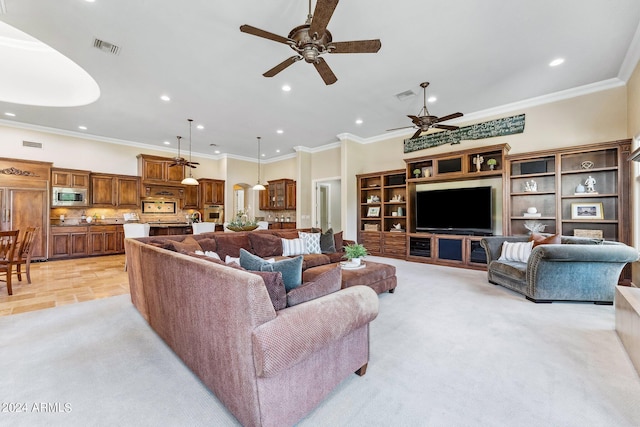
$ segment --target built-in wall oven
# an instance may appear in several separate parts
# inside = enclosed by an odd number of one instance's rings
[[[54,187],[52,189],[52,207],[84,207],[88,206],[88,192],[86,188],[76,188]]]
[[[204,210],[203,222],[212,222],[220,224],[223,224],[224,216],[224,207],[221,205],[205,205]]]

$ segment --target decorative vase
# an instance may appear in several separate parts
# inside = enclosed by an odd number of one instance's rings
[[[575,193],[584,193],[585,191],[585,186],[581,184],[578,184],[575,189]]]
[[[358,258],[352,258],[351,260],[351,264],[354,266],[359,266],[361,263],[361,258],[357,257]]]

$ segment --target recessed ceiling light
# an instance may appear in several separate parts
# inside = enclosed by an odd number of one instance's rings
[[[16,115],[16,114],[9,112],[8,112],[3,113],[7,116],[11,117],[15,117]]]
[[[286,92],[291,91],[291,87],[288,85],[283,85],[282,88],[282,90]]]
[[[79,128],[77,129],[83,130],[87,130],[87,127],[82,125],[81,125],[77,127]]]
[[[283,130],[282,129],[278,129],[277,132],[279,134],[283,134]]]
[[[436,101],[437,101],[437,97],[433,96],[430,96],[427,100],[427,102],[432,103]]]
[[[363,120],[361,119],[356,119],[355,123],[359,125],[363,123]]]
[[[215,150],[214,152],[215,154],[219,154],[220,152],[220,150]]]
[[[159,98],[162,100],[167,102],[171,100],[171,98],[170,97],[166,95],[163,95]]]
[[[87,2],[91,3],[95,2],[95,0],[84,0]]]
[[[164,143],[163,141],[164,145],[168,145],[172,144],[168,141],[164,141]]]
[[[556,59],[555,59],[549,63],[549,66],[554,67],[562,64],[563,62],[564,64],[564,58],[558,58]]]
[[[265,153],[262,153],[261,156],[264,157],[265,157]]]
[[[278,149],[277,148],[276,153],[280,153],[280,149]]]
[[[197,129],[202,130],[204,129],[204,126],[200,124],[201,125],[197,125]]]

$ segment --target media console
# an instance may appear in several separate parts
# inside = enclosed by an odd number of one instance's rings
[[[409,241],[409,253],[406,260],[412,261],[479,269],[483,270],[486,269],[486,254],[480,243],[482,236],[470,235],[436,234],[428,233],[410,233],[408,237]]]

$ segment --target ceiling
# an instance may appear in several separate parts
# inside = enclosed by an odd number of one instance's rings
[[[188,139],[188,117],[205,129],[193,129],[193,152],[214,158],[225,155],[256,159],[258,135],[266,160],[293,153],[296,146],[315,148],[339,141],[336,135],[347,132],[365,139],[387,134],[387,129],[411,125],[406,114],[417,114],[423,104],[420,82],[429,81],[428,95],[438,99],[427,107],[432,115],[442,116],[459,111],[468,115],[499,106],[621,77],[625,64],[636,65],[631,46],[640,20],[640,3],[636,0],[538,0],[534,1],[414,0],[353,0],[340,2],[328,26],[335,42],[379,38],[383,46],[377,54],[323,54],[339,81],[327,87],[311,64],[300,61],[271,79],[261,75],[294,53],[285,45],[239,32],[240,25],[248,24],[286,37],[291,29],[305,22],[309,7],[306,0],[192,0],[185,2],[162,0],[94,0],[0,0],[0,19],[50,45],[83,67],[98,83],[102,96],[90,105],[74,107],[38,107],[0,102],[0,122],[35,125],[102,139],[147,144],[158,149],[175,148],[177,134]],[[120,47],[116,56],[93,47],[95,37]],[[410,90],[418,95],[400,101],[395,95]],[[566,61],[558,67],[548,67],[549,61],[562,56]],[[159,99],[164,93],[172,98],[168,103]],[[293,89],[287,93],[280,88],[286,84]],[[3,116],[11,111],[16,117]]]

